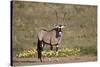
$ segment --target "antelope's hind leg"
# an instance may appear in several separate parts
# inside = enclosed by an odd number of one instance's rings
[[[42,52],[44,50],[45,44],[43,41],[42,46]]]

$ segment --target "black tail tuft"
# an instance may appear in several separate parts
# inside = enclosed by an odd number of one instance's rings
[[[42,54],[42,40],[41,42],[38,38],[37,48],[38,56],[38,60],[39,58],[42,63],[42,58],[41,60]]]

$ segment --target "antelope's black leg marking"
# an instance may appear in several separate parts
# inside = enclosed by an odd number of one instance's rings
[[[50,44],[50,49],[53,50],[53,46],[51,45]]]
[[[57,52],[59,47],[57,43],[56,48],[56,50]]]

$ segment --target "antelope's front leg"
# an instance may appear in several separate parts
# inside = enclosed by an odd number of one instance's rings
[[[50,49],[53,50],[53,46],[51,45],[50,44]]]
[[[57,43],[56,47],[56,51],[58,51],[59,45]]]

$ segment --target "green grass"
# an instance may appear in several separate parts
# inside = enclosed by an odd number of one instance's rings
[[[79,54],[84,55],[97,55],[97,48],[94,47],[84,48],[81,47],[80,50],[81,48],[80,52],[82,53]]]
[[[48,50],[44,50],[42,53],[43,57],[63,57],[72,56],[76,56],[89,55],[97,55],[97,53],[96,48],[90,47],[92,48],[84,48],[80,47],[82,48],[63,48],[59,49],[56,53],[56,51]],[[21,58],[26,58],[33,57],[37,57],[37,53],[36,49],[32,48],[34,49],[28,49],[21,51],[16,54],[16,57]]]

